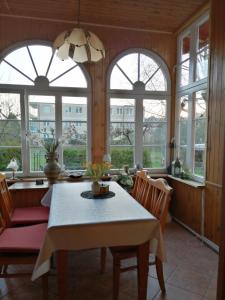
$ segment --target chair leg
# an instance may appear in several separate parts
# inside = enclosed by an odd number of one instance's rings
[[[107,248],[103,247],[99,250],[101,251],[100,256],[101,264],[101,268],[100,272],[103,274],[105,271],[106,262]]]
[[[113,300],[118,300],[119,298],[119,291],[120,275],[120,259],[115,255],[113,255]]]
[[[155,260],[156,266],[156,270],[159,283],[162,293],[165,293],[166,292],[164,280],[163,269],[163,265],[161,260],[156,256]]]
[[[42,286],[43,300],[48,300],[48,274],[44,274],[42,277]]]

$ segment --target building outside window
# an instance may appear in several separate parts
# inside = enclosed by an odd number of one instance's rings
[[[192,175],[194,179],[203,180],[205,175],[206,150],[207,130],[207,118],[208,98],[207,94],[208,88],[208,70],[209,48],[209,20],[208,15],[204,15],[183,32],[180,35],[178,39],[178,53],[177,76],[176,124],[176,147],[175,156],[178,156],[182,162],[184,170]]]
[[[113,168],[117,169],[127,165],[132,168],[137,164],[141,165],[145,168],[149,168],[153,171],[165,171],[168,163],[168,139],[169,133],[168,126],[170,102],[170,81],[168,69],[160,57],[155,53],[142,49],[132,49],[123,53],[112,62],[108,75],[108,96],[109,100],[108,111],[109,116],[108,133],[108,151],[111,155]]]
[[[6,167],[11,158],[15,157],[19,163],[19,171],[24,175],[34,175],[42,171],[45,164],[45,154],[43,149],[37,146],[32,145],[26,136],[28,132],[32,134],[38,134],[40,137],[51,138],[51,129],[53,129],[58,139],[71,127],[73,127],[73,134],[66,144],[60,147],[59,152],[59,163],[68,170],[83,169],[85,161],[90,160],[90,125],[88,121],[90,118],[90,107],[89,102],[90,81],[87,72],[80,66],[70,59],[66,61],[60,61],[57,57],[51,46],[44,44],[38,44],[34,42],[5,51],[1,56],[3,58],[0,62],[0,135],[0,171],[7,171]],[[79,110],[79,116],[75,113]]]

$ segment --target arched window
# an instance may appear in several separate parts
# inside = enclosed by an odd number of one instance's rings
[[[19,163],[19,170],[25,175],[34,174],[43,170],[45,162],[45,153],[42,147],[37,144],[31,143],[31,139],[27,139],[27,133],[43,138],[47,136],[51,138],[53,133],[59,139],[63,136],[67,135],[66,142],[59,149],[59,158],[61,166],[68,170],[74,170],[83,168],[84,162],[90,158],[90,140],[89,136],[90,104],[89,98],[90,94],[90,80],[86,71],[82,66],[77,64],[71,59],[65,61],[61,61],[57,58],[56,53],[49,44],[33,42],[22,46],[11,49],[1,54],[0,68],[0,171],[6,171],[9,162],[14,156]]]
[[[165,169],[168,161],[168,153],[167,149],[169,132],[168,131],[168,118],[170,94],[170,82],[168,69],[160,57],[154,53],[143,49],[132,49],[119,55],[112,63],[108,73],[109,123],[109,135],[108,145],[112,160],[113,167],[117,169],[125,165],[133,166],[138,165],[148,168],[159,170]]]

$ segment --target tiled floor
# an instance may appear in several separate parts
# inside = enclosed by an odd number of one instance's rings
[[[160,291],[154,267],[150,268],[148,283],[148,299],[167,300],[211,300],[216,299],[216,282],[218,255],[203,244],[199,240],[176,223],[172,223],[167,226],[165,236],[165,240],[167,252],[167,262],[164,267],[164,273],[167,293],[164,297]],[[99,274],[99,249],[75,253],[70,254],[70,276],[69,299],[82,300],[112,300],[112,264],[110,252],[108,254],[107,265],[107,269],[104,275]],[[0,299],[5,300],[41,300],[41,281],[31,282],[28,279],[12,279],[5,281],[1,278],[0,283]],[[137,300],[137,295],[136,272],[132,271],[121,275],[120,294],[120,300]],[[53,274],[49,279],[49,300],[57,300],[56,278]]]

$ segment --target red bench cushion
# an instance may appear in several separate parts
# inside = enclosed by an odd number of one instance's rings
[[[11,221],[12,225],[29,225],[41,223],[48,222],[49,212],[49,207],[45,207],[39,206],[41,207],[29,207],[19,208],[15,208],[13,213],[11,217]]]
[[[42,223],[44,224],[31,225],[33,226],[18,227],[8,228],[4,229],[4,230],[0,236],[0,253],[11,252],[37,252],[39,251],[41,247],[46,233],[47,227],[47,223]]]

